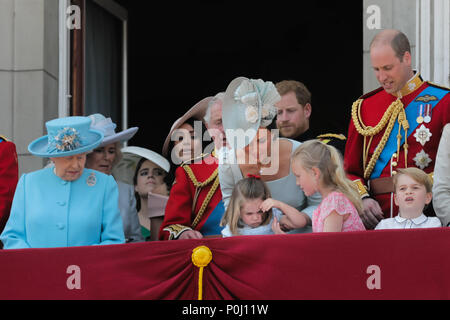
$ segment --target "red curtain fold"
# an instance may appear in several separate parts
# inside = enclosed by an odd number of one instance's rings
[[[227,299],[268,300],[328,299],[450,299],[450,254],[450,228],[421,230],[387,230],[343,233],[260,236],[245,236],[220,239],[165,241],[119,245],[47,249],[0,250],[0,300],[11,299],[165,299],[196,300],[198,296],[198,269],[191,261],[192,250],[202,244],[212,250],[213,260],[204,268],[203,283],[203,300]],[[74,274],[66,271],[69,266],[78,266],[80,289],[69,289],[66,282]],[[368,287],[368,282],[377,275],[379,289]],[[377,266],[380,272],[375,276],[370,266]]]

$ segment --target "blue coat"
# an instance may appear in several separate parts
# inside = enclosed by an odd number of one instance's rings
[[[85,169],[79,179],[71,182],[65,181],[54,174],[53,168],[47,168],[37,171],[22,175],[17,186],[9,219],[0,239],[3,243],[5,249],[58,247],[97,245],[102,244],[117,244],[125,242],[121,217],[118,207],[118,188],[114,178],[94,170]]]

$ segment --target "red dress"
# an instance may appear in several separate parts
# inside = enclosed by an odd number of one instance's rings
[[[384,155],[391,160],[385,164],[377,160],[376,165],[378,172],[373,171],[371,175],[364,177],[363,153],[364,145],[364,136],[359,133],[355,126],[355,117],[350,122],[344,161],[344,165],[349,178],[359,184],[360,194],[364,194],[363,185],[379,203],[386,218],[391,216],[391,191],[374,194],[370,188],[369,180],[380,178],[391,177],[397,168],[418,167],[431,174],[434,169],[436,155],[443,128],[450,120],[450,96],[448,88],[442,88],[427,82],[423,82],[417,73],[414,78],[409,81],[402,90],[403,95],[400,99],[406,109],[411,103],[410,115],[414,115],[409,120],[410,129],[408,131],[407,146],[407,159],[405,165],[405,158],[404,139],[401,143],[398,158],[392,158],[393,154],[398,152],[397,137],[399,130],[392,130],[391,135],[395,141],[394,152]],[[379,88],[361,97],[362,101],[360,108],[359,121],[367,127],[376,127],[380,122],[387,109],[398,98]],[[386,127],[378,133],[372,136],[372,141],[368,149],[366,164],[372,158],[385,132]],[[434,103],[434,107],[430,113],[431,121],[427,122],[419,121],[419,116],[425,116],[426,112],[424,105],[428,103]],[[439,90],[440,96],[439,100],[432,95],[427,95],[425,90],[434,90]],[[394,204],[393,216],[397,215],[397,208]],[[399,131],[402,137],[406,136],[403,129]],[[366,147],[369,143],[370,137],[366,137]],[[424,106],[416,105],[422,101]]]
[[[18,165],[16,149],[14,143],[8,141],[0,135],[0,233],[2,232],[9,217],[11,207],[17,183],[18,183]]]

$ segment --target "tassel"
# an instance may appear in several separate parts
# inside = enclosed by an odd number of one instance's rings
[[[193,248],[192,258],[191,256],[192,261],[195,266],[199,267],[198,294],[198,300],[202,300],[203,296],[203,289],[202,285],[203,279],[203,269],[211,262],[212,258],[212,253],[210,249],[208,247],[204,246],[200,246],[194,249]]]

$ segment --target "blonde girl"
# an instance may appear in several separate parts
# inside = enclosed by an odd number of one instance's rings
[[[317,140],[311,140],[304,143],[296,149],[292,156],[292,170],[296,178],[296,182],[303,190],[306,196],[319,192],[322,196],[322,202],[313,213],[312,222],[313,232],[365,231],[365,228],[360,217],[363,211],[363,207],[358,193],[353,184],[346,176],[340,153],[333,147],[325,144]]]
[[[261,210],[261,204],[267,199],[271,197],[270,191],[265,182],[261,180],[259,176],[251,175],[247,177],[237,182],[233,190],[228,207],[221,222],[221,226],[226,226],[222,231],[223,237],[242,235],[258,235],[273,234],[272,228],[272,224],[274,217],[279,219],[283,213],[275,208],[265,211]]]

